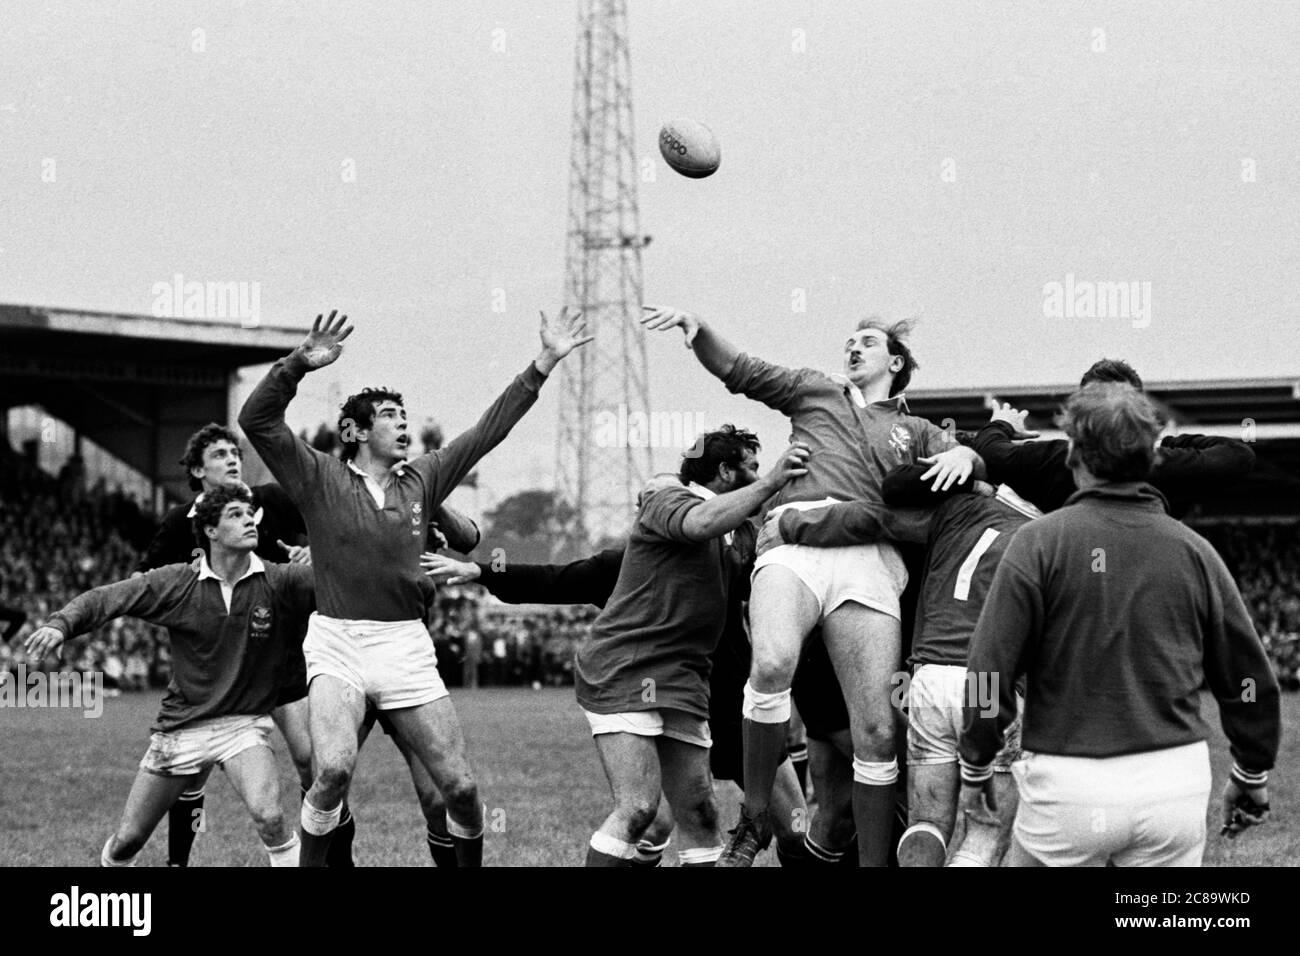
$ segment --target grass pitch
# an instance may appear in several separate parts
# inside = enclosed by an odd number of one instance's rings
[[[609,810],[609,794],[587,726],[569,688],[452,690],[487,808],[485,862],[489,866],[581,866],[590,834]],[[106,700],[102,718],[86,720],[77,709],[0,709],[0,866],[97,865],[100,848],[117,823],[158,705],[159,695],[144,692]],[[432,866],[425,844],[425,828],[404,761],[382,732],[375,732],[361,754],[351,800],[359,826],[355,854],[359,865]],[[1230,763],[1225,740],[1217,731],[1210,742],[1215,778],[1206,866],[1292,865],[1300,861],[1300,800],[1294,770],[1300,747],[1294,735],[1284,731],[1282,751],[1269,785],[1274,814],[1269,823],[1233,842],[1218,837],[1217,796]],[[267,866],[266,857],[243,807],[221,772],[213,774],[207,793],[208,831],[198,836],[191,862],[196,866]],[[280,743],[285,810],[297,820],[298,782]],[[165,866],[165,820],[140,856],[140,866]],[[1300,695],[1283,695],[1284,728],[1300,727]],[[1207,717],[1218,727],[1213,701],[1206,699]],[[734,807],[723,805],[724,820],[734,815]],[[664,862],[677,863],[671,847]],[[759,862],[774,864],[770,851]]]

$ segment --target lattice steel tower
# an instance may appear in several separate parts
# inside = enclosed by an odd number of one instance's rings
[[[625,427],[633,413],[649,414],[645,333],[639,322],[643,291],[641,250],[650,240],[639,233],[626,0],[580,0],[579,8],[570,174],[565,300],[570,309],[582,309],[594,340],[563,363],[557,470],[557,490],[577,511],[564,544],[581,551],[604,535],[623,535],[630,524],[636,494],[651,472],[651,452]]]

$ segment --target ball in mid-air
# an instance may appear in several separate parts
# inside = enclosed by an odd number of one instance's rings
[[[720,147],[712,131],[705,125],[690,119],[680,119],[666,122],[659,133],[659,147],[664,160],[675,170],[688,178],[703,178],[715,173],[720,163]]]

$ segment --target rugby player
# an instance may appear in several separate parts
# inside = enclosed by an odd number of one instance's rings
[[[766,476],[757,478],[757,438],[750,432],[725,426],[700,438],[699,454],[684,457],[680,476],[686,484],[646,494],[631,532],[615,590],[575,658],[576,696],[587,717],[612,793],[615,807],[591,838],[587,866],[630,866],[636,845],[654,820],[661,794],[667,799],[684,846],[678,854],[683,866],[713,866],[722,850],[709,768],[708,685],[709,662],[726,622],[728,584],[737,565],[745,563],[730,535],[789,481],[806,473],[807,448],[792,444]]]
[[[242,408],[238,424],[303,515],[312,544],[319,611],[311,616],[304,648],[308,669],[311,731],[316,778],[301,811],[302,866],[322,866],[351,781],[367,697],[388,716],[399,735],[414,750],[447,803],[448,829],[460,866],[482,865],[483,811],[456,714],[438,672],[432,644],[424,624],[418,559],[425,543],[427,519],[475,464],[503,439],[535,402],[544,379],[561,359],[592,338],[583,334],[581,317],[562,310],[557,318],[541,317],[542,350],[472,428],[447,445],[407,461],[410,438],[400,394],[371,388],[347,399],[339,423],[342,459],[323,454],[295,436],[285,422],[285,410],[304,374],[335,362],[352,330],[343,315],[318,316],[302,345],[272,368]]]
[[[209,541],[209,551],[196,564],[173,564],[82,593],[27,638],[26,651],[38,660],[65,641],[122,616],[132,616],[169,629],[173,676],[119,826],[100,853],[102,866],[131,866],[160,820],[197,778],[219,764],[248,808],[273,866],[297,866],[299,841],[280,809],[279,771],[269,742],[273,711],[315,602],[311,569],[301,564],[281,565],[265,563],[255,554],[258,532],[253,501],[245,489],[227,487],[210,490],[196,506],[193,527]]]
[[[911,670],[907,684],[908,827],[899,840],[898,855],[900,866],[944,866],[954,830],[959,790],[958,746],[965,702],[979,703],[982,690],[984,707],[996,706],[991,689],[968,686],[966,665],[969,643],[997,564],[1017,528],[1042,513],[1004,486],[997,489],[969,480],[937,493],[922,479],[923,464],[897,468],[886,477],[881,491],[885,504],[898,508],[933,507],[909,659]],[[849,502],[813,512],[788,512],[774,518],[780,539],[813,546],[834,546],[879,539],[895,516],[867,502]],[[954,865],[995,866],[1005,848],[1016,804],[1008,770],[1018,755],[1019,722],[1008,728],[1008,741],[995,760],[998,820],[992,832],[980,830],[989,824],[984,817],[968,824],[968,837],[952,860]],[[972,493],[979,484],[986,493]]]
[[[195,501],[174,506],[166,512],[155,535],[136,566],[136,574],[168,565],[192,561],[197,550],[208,551],[206,535],[196,539],[193,523],[198,501],[218,488],[242,488],[242,456],[235,434],[225,427],[212,422],[191,434],[180,462],[191,490],[197,493]],[[254,516],[259,532],[256,554],[265,562],[282,563],[287,560],[310,564],[310,555],[301,516],[278,484],[268,483],[249,488],[255,511]],[[311,784],[311,748],[307,711],[306,669],[299,642],[290,649],[291,659],[284,675],[286,682],[271,716],[285,740],[305,795]],[[187,867],[193,843],[202,824],[207,773],[202,773],[168,812],[168,866]],[[333,846],[330,865],[351,866],[351,847],[354,829],[350,814],[345,813],[347,838]]]
[[[1008,861],[1011,865],[1200,865],[1204,848],[1211,773],[1200,695],[1205,684],[1216,697],[1234,763],[1223,794],[1224,831],[1234,833],[1268,818],[1267,773],[1275,761],[1280,732],[1279,685],[1235,584],[1221,558],[1204,539],[1169,515],[1163,495],[1149,483],[1161,424],[1152,402],[1127,384],[1093,383],[1071,396],[1064,411],[1069,463],[1078,490],[1060,510],[1019,529],[1002,557],[972,639],[968,671],[1000,691],[995,715],[967,703],[961,745],[962,805],[971,815],[991,815],[991,763],[1016,715],[1015,682],[1027,675],[1022,744],[1030,756],[1012,766],[1020,799]]]
[[[511,564],[498,568],[488,563],[466,562],[435,554],[422,555],[422,566],[437,583],[456,584],[478,582],[497,598],[508,603],[590,604],[603,609],[615,589],[626,549],[611,548],[565,565]],[[739,713],[743,687],[749,670],[750,650],[744,620],[744,605],[749,593],[748,581],[754,555],[752,522],[734,531],[733,549],[743,559],[731,569],[728,592],[726,623],[710,659],[708,712],[710,772],[715,782],[742,783],[742,736]],[[793,760],[779,769],[772,813],[778,858],[786,866],[804,859],[802,823],[808,811]],[[668,800],[661,798],[655,820],[637,842],[633,865],[657,867],[666,849],[674,823]],[[664,488],[682,486],[677,474],[653,478],[640,497]]]
[[[989,483],[1011,485],[1018,494],[1046,513],[1058,509],[1077,490],[1068,461],[1068,440],[1018,442],[1014,439],[1035,437],[1037,433],[1025,430],[1026,413],[1002,402],[995,407],[990,421],[971,441],[972,448],[984,459]],[[1183,516],[1197,499],[1226,489],[1254,468],[1256,455],[1247,443],[1229,438],[1190,434],[1166,436],[1160,441],[1158,459],[1149,481],[1168,499],[1170,513],[1175,517]],[[1141,392],[1144,386],[1138,373],[1123,361],[1103,359],[1095,363],[1082,376],[1080,389],[1094,382],[1125,382]]]
[[[791,686],[803,642],[818,623],[850,711],[854,758],[853,804],[861,866],[885,866],[890,854],[897,767],[890,681],[901,661],[900,595],[906,585],[906,570],[896,548],[889,541],[822,549],[783,544],[764,553],[756,562],[750,606],[753,665],[745,693],[745,797],[741,820],[718,866],[747,866],[772,837],[768,809],[776,768],[785,757]],[[789,416],[794,440],[810,448],[809,473],[786,486],[776,498],[777,508],[817,508],[839,501],[879,501],[883,475],[897,464],[931,463],[927,476],[946,488],[981,467],[976,453],[955,443],[935,425],[907,414],[903,394],[916,364],[903,337],[906,326],[864,319],[845,344],[843,375],[779,367],[740,352],[695,314],[650,305],[643,322],[651,329],[681,328],[700,363],[727,386]]]

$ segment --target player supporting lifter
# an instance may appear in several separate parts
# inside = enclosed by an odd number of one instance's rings
[[[745,799],[740,822],[718,866],[747,866],[772,837],[768,811],[776,769],[785,756],[791,685],[804,640],[818,622],[849,708],[854,751],[853,803],[861,866],[885,866],[889,856],[897,774],[894,715],[890,702],[891,680],[902,658],[899,598],[906,584],[906,571],[897,550],[889,542],[821,549],[786,544],[766,552],[756,561],[750,609],[754,659],[745,694]],[[691,312],[649,306],[644,322],[652,329],[682,328],[699,361],[728,387],[784,413],[791,419],[794,440],[810,448],[809,473],[787,485],[776,498],[778,507],[817,508],[837,501],[880,500],[879,487],[885,473],[897,464],[932,463],[929,475],[945,486],[967,478],[980,463],[977,456],[930,423],[906,413],[902,394],[916,365],[898,327],[870,319],[862,321],[844,345],[844,374],[830,375],[815,370],[782,368],[742,353]]]
[[[906,685],[907,711],[908,827],[899,840],[898,857],[901,866],[943,867],[955,825],[959,788],[958,745],[963,723],[963,706],[968,702],[995,708],[998,699],[991,688],[968,685],[966,664],[970,640],[1000,559],[1016,530],[1042,513],[1004,486],[995,490],[981,482],[968,481],[936,493],[921,477],[924,465],[898,467],[887,476],[881,490],[885,503],[895,509],[926,508],[929,530],[909,662],[913,667]],[[875,540],[896,532],[897,513],[865,502],[848,502],[812,512],[786,512],[773,519],[781,541],[825,547]],[[1019,754],[1019,719],[1007,729],[1007,741],[995,760],[999,822],[993,827],[984,817],[967,822],[966,839],[953,857],[953,865],[995,866],[1005,848],[1016,800],[1008,771]]]
[[[269,743],[272,710],[280,693],[285,668],[301,641],[314,601],[312,570],[304,565],[265,564],[254,552],[259,539],[251,497],[244,489],[222,488],[208,493],[196,507],[193,527],[210,541],[210,556],[201,557],[197,569],[189,563],[170,565],[83,593],[55,614],[26,640],[28,653],[42,657],[68,639],[122,616],[133,616],[168,629],[172,653],[173,676],[118,828],[102,849],[101,865],[131,866],[162,817],[191,784],[219,764],[246,805],[274,866],[297,866],[299,840],[283,816],[280,800],[279,771]]]
[[[483,456],[498,444],[534,403],[546,376],[565,355],[591,339],[583,335],[581,317],[562,310],[557,318],[541,317],[542,351],[471,428],[444,447],[406,461],[410,440],[400,394],[374,388],[348,398],[340,424],[342,459],[320,453],[294,435],[285,422],[285,410],[304,374],[336,361],[352,328],[336,312],[318,317],[303,344],[271,369],[246,402],[238,420],[248,439],[303,514],[312,544],[319,611],[310,618],[304,650],[308,668],[310,715],[316,779],[302,807],[302,866],[322,866],[352,778],[366,698],[387,714],[397,732],[418,756],[447,802],[448,827],[461,867],[482,865],[482,809],[458,721],[439,674],[431,642],[424,626],[419,561],[429,516]]]
[[[646,493],[631,531],[615,589],[575,659],[576,695],[589,723],[612,792],[614,808],[589,840],[587,866],[631,866],[638,842],[655,819],[661,792],[668,800],[683,846],[678,855],[683,866],[713,866],[722,849],[709,765],[708,680],[711,658],[726,622],[729,584],[735,565],[748,559],[734,545],[732,533],[790,480],[806,473],[807,449],[796,444],[786,451],[768,475],[758,478],[757,437],[728,425],[700,437],[697,456],[684,458],[681,484]]]

